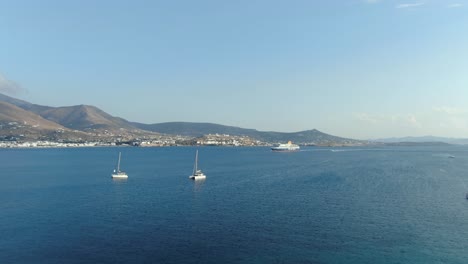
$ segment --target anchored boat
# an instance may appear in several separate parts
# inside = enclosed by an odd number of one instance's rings
[[[194,167],[192,175],[189,176],[190,179],[197,180],[205,179],[206,177],[206,175],[199,169],[198,168],[198,151],[197,149],[195,160]]]
[[[112,178],[119,178],[121,179],[128,178],[128,174],[127,176],[126,172],[120,170],[121,153],[122,152],[119,152],[119,156],[117,165],[117,169],[114,169],[113,173],[112,174]]]

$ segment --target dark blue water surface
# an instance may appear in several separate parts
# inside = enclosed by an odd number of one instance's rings
[[[273,153],[267,148],[199,148],[200,166],[207,175],[206,182],[195,182],[188,179],[192,171],[195,147],[151,148],[9,149],[0,150],[0,263],[468,263],[468,202],[465,198],[468,188],[468,147],[448,147],[338,148],[306,148],[296,153]],[[112,180],[110,175],[120,151],[122,152],[122,168],[130,174],[128,180]]]

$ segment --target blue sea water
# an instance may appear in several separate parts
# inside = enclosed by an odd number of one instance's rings
[[[273,153],[267,148],[233,148],[199,147],[199,167],[208,175],[204,182],[195,182],[188,179],[192,171],[195,152],[194,147],[146,148],[9,149],[0,149],[0,263],[468,263],[468,202],[465,198],[468,188],[468,147],[445,146],[440,147],[332,148],[306,148],[296,153]],[[120,150],[122,154],[122,167],[129,175],[128,180],[113,180],[110,176]]]

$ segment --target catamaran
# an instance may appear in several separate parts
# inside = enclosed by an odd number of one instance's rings
[[[197,180],[205,179],[206,177],[206,176],[202,171],[198,169],[198,151],[197,149],[195,160],[194,167],[192,175],[189,176],[190,179]]]
[[[128,178],[128,174],[127,176],[126,172],[120,170],[121,153],[122,152],[119,152],[119,156],[118,160],[117,169],[114,169],[113,173],[112,174],[112,178],[117,178],[119,179]]]

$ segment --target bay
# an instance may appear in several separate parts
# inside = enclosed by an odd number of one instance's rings
[[[465,263],[468,255],[468,202],[465,198],[468,188],[468,146],[440,146],[436,147],[329,148],[309,147],[293,153],[273,153],[267,148],[239,148],[199,147],[199,166],[207,176],[206,181],[196,182],[187,179],[192,171],[196,147],[144,148],[8,149],[0,149],[0,260],[4,263]],[[112,180],[110,174],[116,163],[119,151],[123,153],[121,166],[129,175],[128,180]]]

